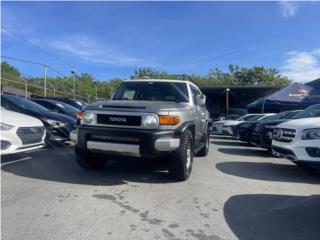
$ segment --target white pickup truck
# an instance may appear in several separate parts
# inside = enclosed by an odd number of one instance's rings
[[[318,117],[314,117],[299,119],[288,121],[278,125],[274,130],[273,134],[272,149],[272,153],[276,156],[280,157],[284,157],[291,160],[296,163],[320,163],[320,115]],[[320,108],[318,113],[320,114]]]

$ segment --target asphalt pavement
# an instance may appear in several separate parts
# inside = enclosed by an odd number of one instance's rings
[[[211,140],[209,156],[195,158],[191,178],[184,182],[174,182],[169,178],[164,164],[145,161],[111,161],[103,171],[85,171],[76,164],[72,146],[58,146],[33,152],[2,157],[1,171],[2,195],[1,201],[2,239],[19,240],[54,240],[66,240],[73,239],[80,240],[147,239],[181,240],[260,239],[309,239],[319,239],[320,233],[319,211],[320,207],[320,171],[299,167],[284,159],[273,158],[268,151],[258,148],[248,147],[245,143],[234,141],[222,136],[214,136]]]

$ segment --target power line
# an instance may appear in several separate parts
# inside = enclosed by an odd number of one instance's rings
[[[2,58],[5,58],[10,59],[16,61],[24,62],[32,64],[40,65],[42,66],[46,66],[46,64],[44,64],[32,61],[21,59],[13,57],[1,55]]]
[[[2,58],[10,59],[16,61],[28,63],[38,65],[40,65],[44,67],[48,67],[50,69],[54,72],[66,78],[68,78],[67,76],[50,66],[50,65],[42,63],[32,61],[18,58],[14,57],[1,55]]]
[[[54,58],[68,65],[69,67],[73,68],[75,67],[71,65],[67,62],[63,60],[54,54],[53,54],[45,49],[30,41],[22,37],[11,30],[10,30],[6,27],[2,25],[1,28],[3,29],[12,35],[28,44],[33,46],[34,47],[35,47],[49,55]]]

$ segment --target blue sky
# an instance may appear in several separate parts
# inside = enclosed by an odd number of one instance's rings
[[[99,80],[107,80],[113,77],[128,78],[137,67],[151,67],[157,70],[177,74],[184,73],[207,74],[209,69],[216,68],[226,70],[231,63],[246,66],[261,65],[278,68],[281,72],[296,81],[305,81],[320,77],[320,2],[303,3],[288,2],[117,2],[2,2],[2,26],[54,54],[56,58],[18,39],[2,28],[2,55],[30,60],[47,64],[65,75],[69,75],[72,67],[80,73],[87,72]],[[39,66],[8,60],[19,68],[25,76],[42,76],[44,70]],[[56,75],[51,70],[48,75]]]

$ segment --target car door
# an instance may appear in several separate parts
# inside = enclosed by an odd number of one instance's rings
[[[195,87],[191,85],[191,88],[194,105],[194,109],[195,127],[195,139],[196,143],[198,143],[203,140],[202,139],[203,134],[205,126],[206,113],[205,106],[200,106],[197,101],[197,97],[201,95],[202,94],[200,90]]]

